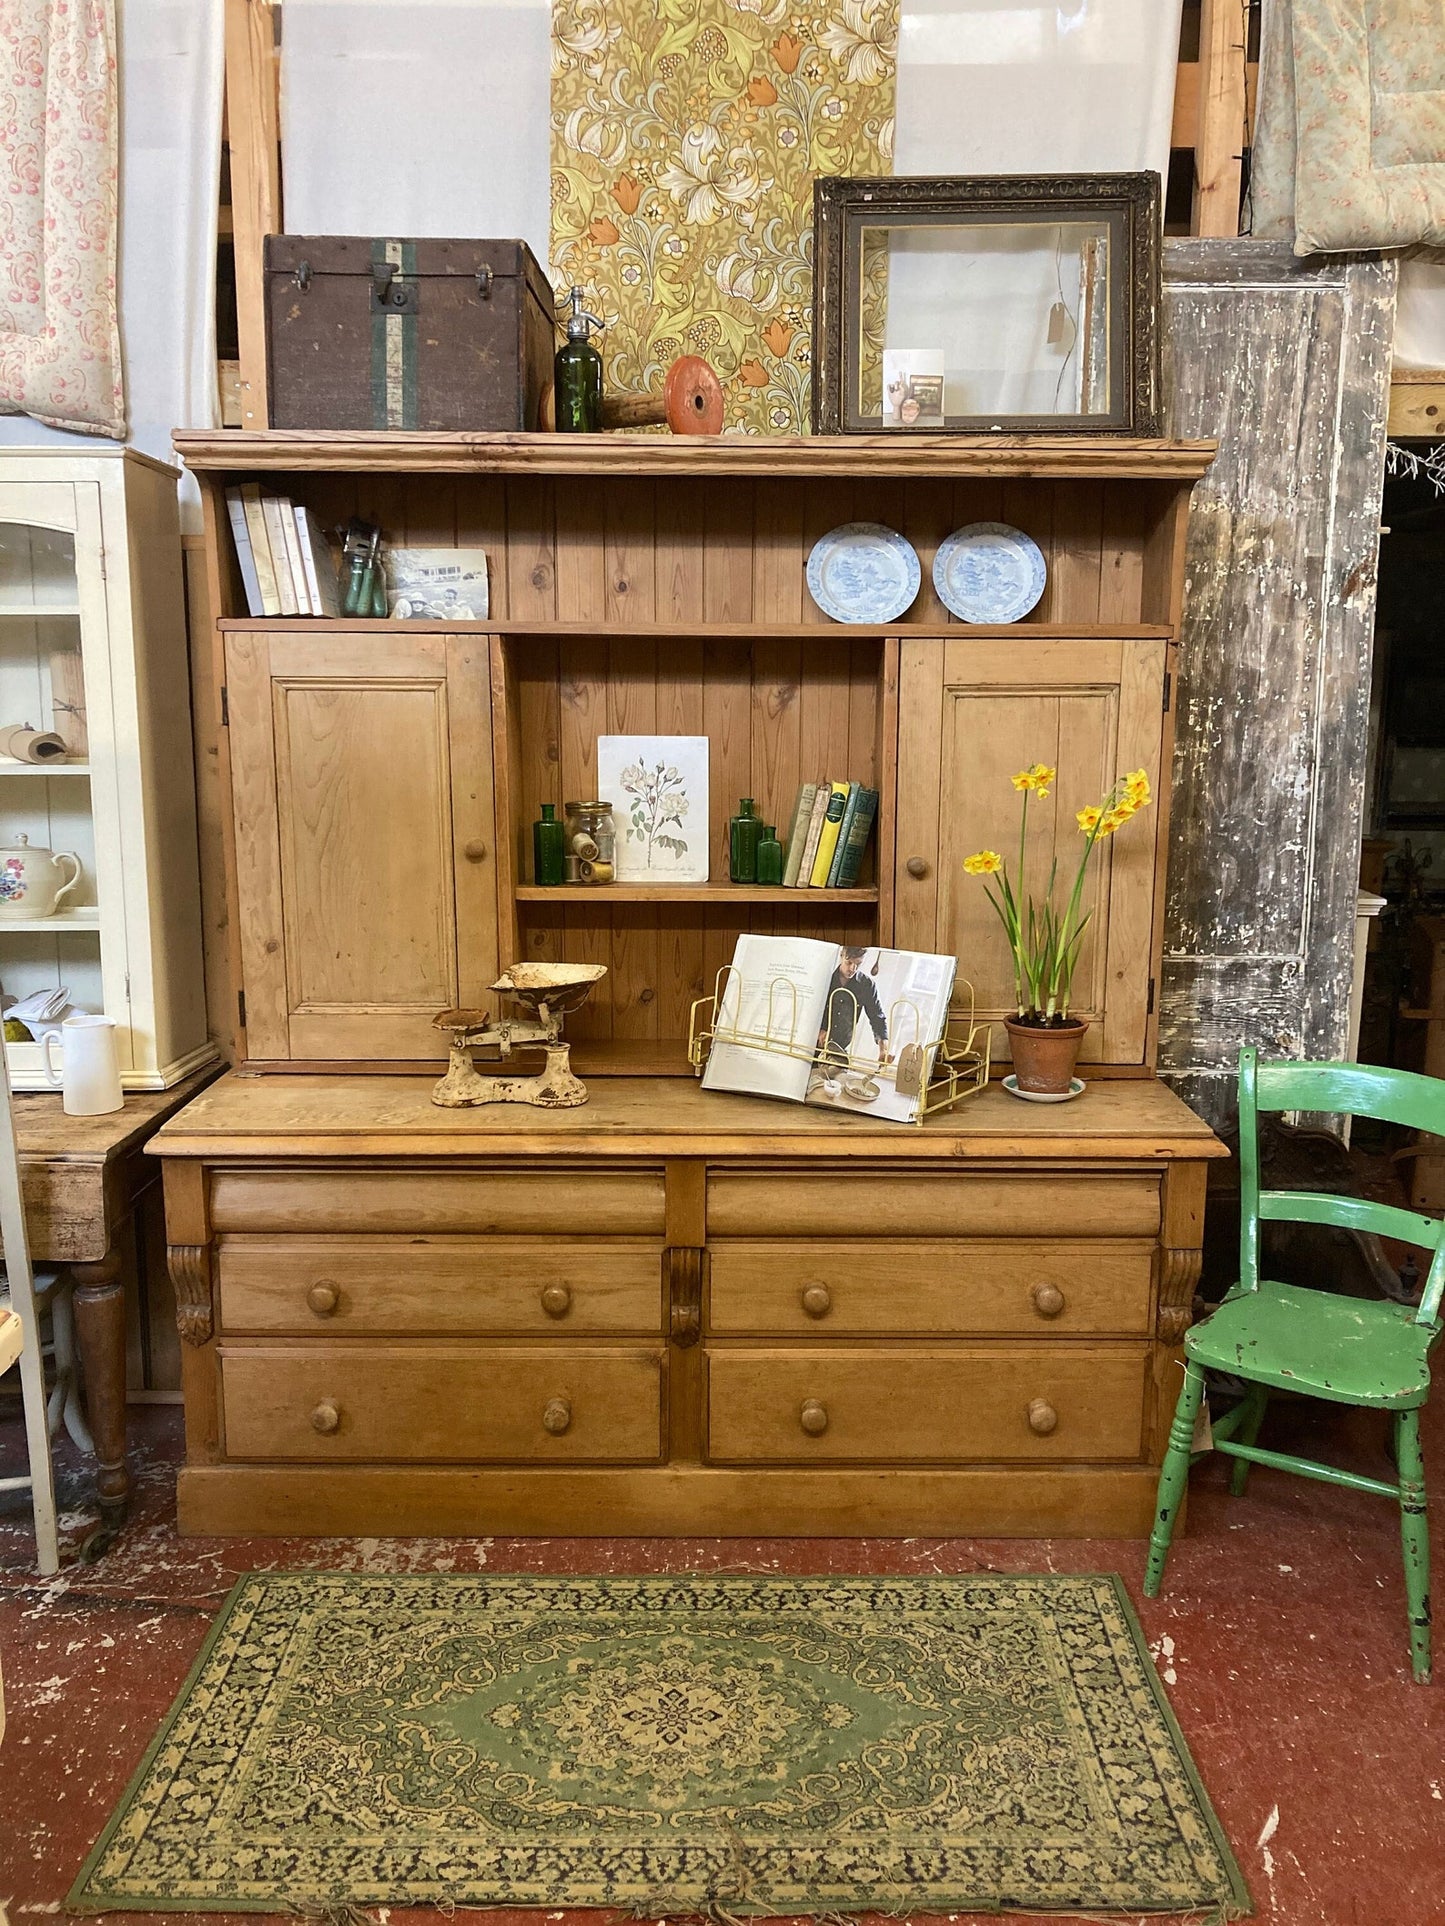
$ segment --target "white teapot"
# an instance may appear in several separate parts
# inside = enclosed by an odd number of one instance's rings
[[[81,878],[82,868],[79,858],[71,852],[53,852],[47,848],[30,847],[26,833],[18,833],[12,846],[0,848],[0,919],[38,918],[53,915]],[[72,866],[71,874],[61,881],[66,863]]]

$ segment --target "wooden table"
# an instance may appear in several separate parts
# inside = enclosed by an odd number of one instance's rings
[[[1206,1168],[1225,1148],[1168,1089],[1150,1078],[1095,1083],[1076,1105],[1031,1107],[993,1088],[917,1128],[701,1090],[689,1078],[594,1078],[582,1109],[437,1109],[428,1077],[229,1075],[159,1131],[149,1149],[164,1160],[169,1261],[182,1335],[188,1454],[177,1492],[182,1532],[851,1534],[971,1533],[1136,1535],[1148,1530],[1200,1256]]]
[[[104,1529],[115,1530],[123,1520],[132,1483],[126,1461],[126,1322],[122,1259],[123,1238],[139,1197],[153,1178],[144,1158],[144,1145],[161,1124],[195,1097],[216,1073],[212,1067],[164,1091],[131,1093],[120,1110],[93,1118],[66,1115],[60,1094],[16,1094],[13,1099],[22,1169],[22,1185],[32,1262],[38,1266],[66,1266],[73,1277],[76,1334],[97,1461],[97,1493]]]

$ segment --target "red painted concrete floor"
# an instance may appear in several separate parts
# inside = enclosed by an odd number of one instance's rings
[[[173,1505],[180,1414],[158,1409],[133,1414],[138,1495],[123,1539],[93,1568],[72,1562],[88,1522],[86,1481],[73,1456],[61,1459],[68,1562],[56,1580],[37,1580],[24,1498],[0,1497],[0,1634],[10,1726],[0,1747],[0,1893],[13,1925],[60,1909],[74,1876],[182,1681],[234,1576],[251,1569],[307,1566],[354,1570],[919,1572],[1117,1570],[1124,1574],[1185,1735],[1265,1921],[1275,1926],[1430,1926],[1445,1921],[1445,1634],[1435,1687],[1416,1687],[1409,1678],[1396,1512],[1386,1503],[1256,1469],[1245,1499],[1228,1498],[1219,1460],[1195,1473],[1190,1535],[1176,1547],[1162,1600],[1142,1601],[1143,1546],[1137,1542],[970,1540],[178,1540]],[[1373,1416],[1295,1404],[1272,1410],[1266,1439],[1380,1475],[1385,1429]],[[1445,1426],[1427,1419],[1427,1450],[1445,1518]],[[0,1474],[19,1467],[19,1419],[0,1406]],[[562,1913],[488,1913],[495,1926],[558,1926]],[[384,1926],[415,1926],[436,1916],[375,1908]],[[565,1926],[599,1926],[613,1915],[579,1914]]]

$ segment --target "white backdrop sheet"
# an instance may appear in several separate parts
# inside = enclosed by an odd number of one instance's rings
[[[119,308],[130,445],[172,461],[171,429],[219,425],[215,332],[215,263],[223,78],[223,0],[117,0],[118,71],[120,91]],[[23,415],[0,417],[0,445],[73,445],[79,453],[95,451],[93,437],[53,430]]]

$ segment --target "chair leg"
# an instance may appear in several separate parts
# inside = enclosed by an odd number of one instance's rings
[[[1247,1408],[1235,1441],[1251,1447],[1256,1443],[1268,1402],[1268,1391],[1262,1386],[1251,1387],[1246,1397]],[[1230,1491],[1233,1496],[1242,1496],[1245,1492],[1248,1475],[1251,1468],[1248,1460],[1234,1459],[1230,1479]]]
[[[1420,1446],[1418,1409],[1398,1411],[1395,1422],[1395,1438],[1400,1487],[1401,1523],[1412,1669],[1416,1683],[1431,1682],[1431,1645],[1429,1579],[1429,1551],[1423,1459]]]
[[[1187,1367],[1171,1427],[1168,1446],[1160,1474],[1155,1521],[1151,1535],[1144,1586],[1145,1596],[1154,1597],[1159,1593],[1175,1522],[1187,1483],[1195,1424],[1204,1389],[1204,1377],[1202,1368],[1190,1361]]]

